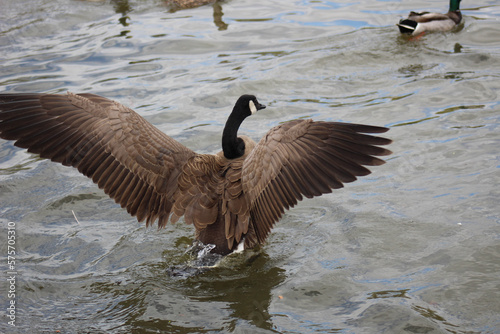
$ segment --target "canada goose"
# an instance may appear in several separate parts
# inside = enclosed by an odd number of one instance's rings
[[[384,160],[374,157],[392,154],[389,150],[376,146],[390,144],[392,140],[365,134],[387,132],[387,128],[367,125],[305,120],[293,120],[274,127],[257,144],[246,136],[237,136],[238,128],[245,118],[265,107],[252,95],[243,95],[237,101],[226,123],[222,137],[222,151],[214,155],[196,153],[163,133],[135,112],[119,103],[94,94],[74,94],[69,92],[65,95],[47,94],[0,94],[0,137],[7,140],[16,140],[15,145],[65,166],[72,166],[93,180],[101,189],[141,222],[145,220],[148,227],[157,219],[160,228],[165,226],[169,218],[174,223],[184,214],[186,223],[195,225],[196,239],[205,244],[215,244],[214,253],[227,254],[240,247],[251,248],[264,242],[271,229],[285,211],[304,198],[322,195],[371,172],[362,165],[376,166],[383,164]]]
[[[425,12],[419,13],[411,11],[407,19],[401,19],[397,25],[401,33],[416,36],[428,32],[443,32],[452,30],[455,27],[460,24],[462,17],[459,7],[461,0],[450,0],[449,10],[446,14]]]

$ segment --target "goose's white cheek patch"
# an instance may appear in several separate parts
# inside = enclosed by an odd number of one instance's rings
[[[249,109],[250,107],[251,114],[255,114],[257,111],[257,109],[253,101],[251,99],[249,103]]]

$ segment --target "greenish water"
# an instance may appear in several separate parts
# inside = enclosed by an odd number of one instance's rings
[[[447,11],[444,1],[363,1],[359,2],[230,0],[193,9],[172,11],[163,1],[47,1],[3,0],[0,13],[0,92],[91,92],[115,99],[133,108],[160,129],[199,153],[219,152],[222,127],[238,95],[252,92],[269,108],[244,122],[240,131],[258,141],[272,126],[294,118],[365,123],[392,127],[387,136],[394,140],[387,164],[373,169],[373,174],[326,196],[304,201],[285,214],[262,249],[226,258],[218,267],[193,276],[166,274],[189,263],[185,251],[192,241],[193,229],[180,222],[163,230],[146,229],[77,171],[45,161],[14,147],[11,142],[0,141],[0,241],[2,281],[0,285],[0,332],[10,333],[220,333],[500,333],[500,211],[499,207],[500,35],[500,7],[497,1],[461,2],[465,23],[457,32],[429,35],[415,42],[401,37],[394,24],[411,10]],[[16,244],[16,328],[8,324],[9,287],[7,259],[9,222],[15,222]]]

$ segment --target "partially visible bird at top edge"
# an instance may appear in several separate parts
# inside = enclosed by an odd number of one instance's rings
[[[444,32],[453,30],[456,27],[462,22],[462,15],[459,8],[461,0],[450,0],[448,12],[444,14],[438,13],[425,12],[417,13],[412,11],[407,18],[401,19],[397,25],[401,33],[419,38],[426,33],[433,32]]]

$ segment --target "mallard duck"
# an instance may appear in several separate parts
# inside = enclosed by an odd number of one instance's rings
[[[401,33],[416,36],[428,32],[439,32],[449,31],[461,23],[462,17],[459,6],[461,0],[450,0],[450,5],[449,10],[446,14],[425,12],[419,13],[411,11],[407,19],[401,19],[397,25]]]
[[[321,195],[371,172],[363,166],[376,166],[385,163],[376,156],[389,155],[391,151],[378,146],[390,144],[392,140],[367,134],[387,132],[388,128],[367,125],[306,120],[292,120],[274,127],[257,143],[246,136],[237,136],[238,129],[245,118],[265,108],[254,95],[243,95],[237,101],[227,120],[222,135],[222,151],[216,154],[198,154],[160,131],[137,113],[121,104],[97,95],[67,93],[66,95],[50,94],[0,94],[0,137],[7,140],[15,140],[15,145],[55,162],[74,167],[88,177],[140,222],[146,220],[146,225],[152,225],[157,219],[159,228],[184,216],[186,223],[194,225],[197,239],[203,243],[216,245],[212,252],[224,255],[238,249],[251,248],[264,242],[273,226],[287,209],[294,206],[304,196],[308,198]]]

